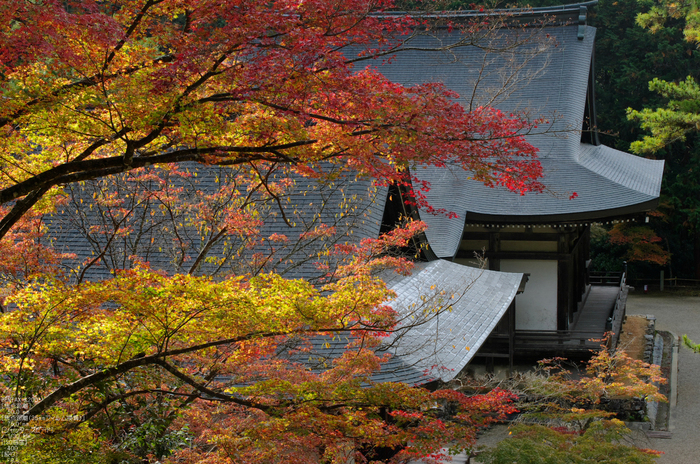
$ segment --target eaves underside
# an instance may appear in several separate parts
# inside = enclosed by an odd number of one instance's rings
[[[467,211],[465,217],[465,224],[482,224],[487,225],[491,224],[508,225],[537,225],[578,224],[605,223],[637,219],[657,207],[659,202],[658,197],[654,199],[632,205],[604,210],[574,212],[546,215],[506,215],[475,213]]]

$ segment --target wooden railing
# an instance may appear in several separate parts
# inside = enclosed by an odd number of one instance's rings
[[[602,334],[600,332],[586,331],[553,330],[549,331],[536,330],[516,330],[515,335],[515,351],[532,351],[569,352],[586,352],[600,348],[601,343],[600,339]]]
[[[603,317],[608,318],[608,322],[604,330],[594,331],[559,330],[515,330],[513,342],[513,349],[516,354],[525,352],[532,354],[539,352],[546,354],[567,356],[567,355],[587,353],[593,350],[599,350],[606,332],[613,332],[608,340],[609,346],[616,346],[625,314],[626,301],[628,288],[626,284],[626,272],[607,273],[591,273],[591,284],[596,285],[618,286],[618,291],[612,311]],[[505,334],[492,334],[488,337],[491,348],[487,356],[495,357],[506,356],[498,351],[508,344],[509,336]]]
[[[591,285],[619,286],[624,279],[625,273],[623,272],[589,272],[589,281]]]
[[[626,273],[622,273],[619,286],[619,290],[617,296],[611,319],[610,329],[612,333],[611,339],[609,341],[609,347],[616,348],[626,313],[627,286],[626,285]]]

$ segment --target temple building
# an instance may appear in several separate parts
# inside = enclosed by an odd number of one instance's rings
[[[455,377],[476,357],[507,358],[511,366],[517,353],[567,354],[593,348],[589,339],[602,337],[610,317],[612,328],[618,330],[624,310],[624,280],[610,289],[591,285],[589,246],[591,224],[641,219],[658,204],[664,161],[648,160],[601,145],[597,136],[593,82],[594,28],[586,25],[588,3],[556,7],[501,11],[508,16],[500,29],[476,38],[470,46],[449,46],[464,40],[460,26],[476,19],[482,13],[462,12],[445,14],[432,18],[438,25],[427,33],[414,35],[392,62],[379,64],[379,70],[391,80],[406,85],[438,81],[457,93],[464,107],[492,106],[506,112],[544,121],[525,136],[538,150],[548,192],[519,195],[505,188],[484,186],[460,168],[411,166],[414,175],[431,183],[426,199],[433,207],[456,213],[456,217],[417,210],[412,213],[429,225],[423,239],[423,258],[411,276],[385,275],[385,280],[398,296],[392,304],[399,313],[399,329],[382,349],[393,356],[375,380],[423,384],[436,379],[446,381]],[[394,225],[404,207],[399,190],[341,176],[318,186],[312,180],[296,179],[296,190],[260,210],[261,234],[269,238],[248,249],[240,237],[223,240],[214,228],[203,235],[201,223],[158,213],[158,205],[134,204],[131,215],[118,221],[86,203],[111,187],[100,181],[73,187],[73,202],[49,221],[53,241],[77,256],[73,265],[80,279],[107,279],[114,270],[128,266],[134,255],[168,272],[221,273],[252,272],[240,266],[259,266],[253,271],[273,270],[287,277],[314,279],[317,263],[335,243],[373,238]],[[227,177],[236,177],[225,168],[190,166],[198,175],[174,180],[181,195],[200,195],[227,187]],[[345,346],[341,339],[318,344],[318,358],[336,356]],[[304,235],[324,224],[338,229],[336,237]],[[238,259],[251,250],[265,256],[265,262]],[[415,317],[431,307],[442,309],[418,322]],[[111,227],[137,231],[128,236],[108,232]],[[289,243],[271,239],[285,234]],[[217,259],[203,259],[206,254],[216,255]]]
[[[587,11],[596,1],[574,5],[507,11],[506,26],[495,37],[471,47],[448,47],[462,39],[456,27],[437,29],[433,36],[419,36],[410,44],[418,50],[398,54],[396,60],[379,68],[390,79],[405,85],[439,81],[459,94],[459,101],[466,107],[492,105],[508,113],[526,113],[529,117],[545,119],[526,139],[538,148],[547,193],[516,195],[504,188],[491,188],[471,179],[469,173],[459,169],[414,167],[414,175],[431,183],[427,198],[431,206],[456,213],[456,218],[419,212],[420,218],[428,224],[426,240],[434,257],[466,265],[475,265],[475,255],[481,255],[489,270],[523,273],[528,277],[527,285],[501,324],[504,334],[509,333],[511,355],[516,342],[519,351],[526,348],[535,331],[545,337],[530,346],[543,348],[546,337],[560,345],[566,334],[602,331],[598,329],[608,317],[589,314],[604,296],[605,291],[592,286],[589,277],[590,252],[590,228],[592,224],[643,219],[658,203],[664,163],[635,156],[600,144],[597,133],[593,76],[595,29],[587,25]],[[453,23],[468,22],[472,17],[469,12],[447,15]],[[447,45],[448,52],[441,53],[423,51]],[[591,326],[591,318],[602,319]]]

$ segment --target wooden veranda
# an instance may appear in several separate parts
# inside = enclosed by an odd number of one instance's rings
[[[587,356],[592,352],[600,349],[602,341],[610,332],[609,346],[616,346],[625,313],[627,290],[624,272],[616,275],[591,276],[591,283],[588,288],[585,297],[580,303],[573,322],[568,330],[515,330],[515,321],[514,312],[511,308],[476,356],[487,359],[487,364],[492,364],[495,358],[507,358],[511,369],[515,359],[538,359],[546,357],[558,356],[570,358],[579,358]]]

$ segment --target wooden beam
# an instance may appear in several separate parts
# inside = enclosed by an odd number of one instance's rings
[[[499,231],[500,239],[503,240],[515,240],[538,241],[554,241],[558,240],[559,234],[555,233],[513,232],[505,232]],[[489,240],[493,232],[470,232],[466,230],[463,233],[462,240]]]
[[[485,257],[490,259],[519,259],[542,260],[564,260],[571,259],[571,255],[567,253],[547,252],[525,252],[507,251],[503,252],[485,251]],[[456,255],[456,258],[465,259],[473,258],[474,251],[481,251],[479,250],[459,250]],[[494,271],[499,269],[490,269]]]

